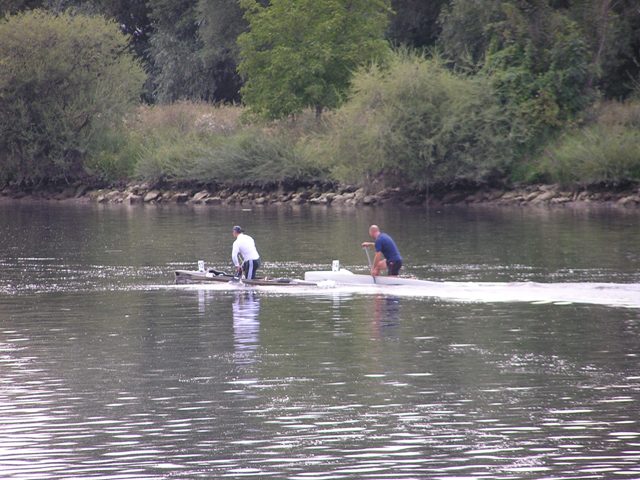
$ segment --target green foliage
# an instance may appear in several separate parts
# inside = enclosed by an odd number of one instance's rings
[[[387,69],[373,67],[359,71],[353,81],[354,95],[339,111],[326,141],[338,175],[342,179],[354,181],[364,178],[372,179],[383,172],[388,180],[395,178],[398,185],[412,184],[418,186],[440,183],[486,180],[505,169],[512,157],[515,129],[493,95],[490,84],[482,78],[469,78],[453,74],[436,59],[430,60],[418,55],[404,52],[394,54]]]
[[[637,0],[574,0],[570,3],[568,14],[578,25],[582,36],[588,47],[591,62],[589,84],[598,88],[608,98],[627,98],[633,90],[633,79],[640,79],[640,11]]]
[[[269,7],[263,7],[254,0],[240,0],[251,29],[238,38],[241,51],[240,73],[247,79],[242,91],[244,102],[256,113],[268,118],[279,118],[298,113],[308,107],[314,108],[319,115],[323,109],[339,105],[347,91],[353,70],[358,66],[385,55],[387,47],[383,37],[389,11],[388,0],[271,0]]]
[[[142,63],[146,71],[151,71],[151,61],[149,55],[149,36],[151,29],[147,0],[1,0],[0,4],[4,3],[4,6],[0,5],[0,17],[4,8],[14,13],[36,8],[44,9],[54,14],[66,12],[75,15],[85,15],[89,16],[102,15],[116,21],[121,31],[128,36],[130,46],[134,54]],[[152,96],[152,85],[149,78],[143,92],[145,100],[150,100]]]
[[[157,99],[161,102],[170,102],[180,99],[207,100],[213,98],[213,92],[215,87],[209,79],[210,72],[200,56],[202,44],[198,34],[198,0],[155,0],[149,4],[151,6],[150,17],[154,27],[154,31],[150,39],[150,52],[155,68],[154,77]]]
[[[326,172],[318,168],[307,150],[305,140],[299,131],[287,124],[264,127],[239,125],[241,109],[234,107],[213,107],[209,105],[182,102],[177,104],[143,109],[135,119],[128,124],[129,149],[136,155],[136,176],[151,182],[192,182],[202,184],[262,186],[310,182],[326,177]]]
[[[85,160],[85,169],[93,178],[109,183],[128,180],[133,177],[137,163],[143,152],[143,140],[138,134],[127,129],[125,124],[121,126],[98,133],[93,140],[94,152]]]
[[[51,15],[42,11],[34,11],[11,16],[0,24],[0,134],[0,171],[4,180],[29,183],[35,183],[47,180],[71,179],[84,175],[84,161],[87,155],[96,152],[96,137],[115,125],[137,100],[145,75],[140,66],[127,51],[127,37],[121,34],[116,24],[101,17],[73,16],[69,14]]]
[[[198,159],[198,163],[194,171],[194,177],[203,179],[210,183],[260,186],[295,185],[300,182],[311,182],[323,178],[323,172],[309,157],[305,156],[303,148],[291,137],[284,132],[274,133],[252,128],[227,138],[216,148],[211,149],[207,155]]]
[[[440,33],[440,27],[438,20],[441,10],[448,2],[448,0],[432,0],[428,1],[420,0],[391,0],[391,7],[394,13],[391,18],[387,34],[387,36],[392,43],[396,45],[404,45],[414,48],[422,48],[434,45]]]
[[[4,0],[0,2],[0,181],[28,182],[69,179],[88,173],[112,181],[135,175],[154,180],[269,183],[326,177],[328,171],[311,160],[323,156],[341,178],[361,182],[382,173],[387,182],[423,184],[487,179],[502,174],[519,179],[545,178],[570,182],[605,181],[635,175],[635,123],[609,120],[615,116],[630,117],[631,106],[606,107],[581,130],[575,126],[594,113],[586,108],[597,98],[640,98],[640,11],[637,0],[44,0]],[[215,109],[199,103],[178,103],[154,109],[140,109],[135,119],[124,114],[136,100],[143,77],[139,63],[131,60],[130,49],[151,73],[143,94],[146,101],[173,102],[178,99],[239,102],[243,75],[246,81],[241,94],[250,111],[268,119],[288,118],[289,123],[238,127],[239,109]],[[384,66],[390,55],[385,36],[392,43],[422,48],[436,46],[448,64],[403,53],[393,55],[389,67]],[[328,124],[329,130],[321,139],[309,134],[307,120],[314,130]],[[316,121],[322,111],[340,108],[327,114],[329,122]],[[346,104],[356,70],[355,93]],[[115,19],[111,24],[95,14]]]
[[[527,126],[526,150],[533,151],[543,142],[557,132],[559,127],[572,120],[592,99],[589,82],[591,67],[588,46],[576,22],[571,19],[565,9],[554,9],[548,0],[533,0],[529,2],[520,2],[513,0],[454,0],[441,16],[442,28],[441,45],[446,56],[461,70],[482,74],[490,79],[504,104]]]
[[[620,184],[631,180],[640,181],[640,104],[614,104],[603,106],[594,123],[580,129],[569,131],[553,144],[546,148],[537,165],[538,176],[554,182],[570,185],[580,184],[585,185],[600,183],[613,184]]]
[[[257,128],[251,128],[228,135],[216,136],[203,136],[193,135],[158,139],[154,142],[145,142],[136,168],[137,176],[152,182],[194,182],[199,184],[261,186],[271,186],[315,181],[324,177],[323,173],[296,143],[296,140],[283,133],[264,132]]]
[[[241,86],[241,80],[237,72],[237,64],[239,60],[239,48],[237,44],[237,37],[247,29],[247,23],[243,16],[238,0],[198,0],[198,12],[201,19],[199,26],[198,33],[202,43],[202,48],[200,52],[200,57],[205,65],[212,66],[212,81],[215,85],[214,98],[219,101],[240,101],[239,91]]]
[[[502,7],[503,0],[452,0],[442,10],[439,20],[441,33],[438,39],[438,44],[444,56],[460,70],[466,70],[477,71],[478,67],[482,65],[492,37],[492,30],[495,23],[505,19]]]
[[[0,18],[4,15],[10,14],[14,14],[22,11],[32,9],[39,8],[43,5],[43,0],[3,0],[0,4]]]
[[[508,20],[497,27],[495,35],[487,53],[483,73],[490,78],[501,98],[528,127],[528,147],[533,150],[543,141],[552,136],[563,125],[573,119],[575,115],[590,103],[591,99],[587,90],[589,63],[586,46],[574,23],[563,16],[550,13],[547,9],[536,10],[533,14],[538,21],[535,29],[522,12],[516,9],[510,9]]]

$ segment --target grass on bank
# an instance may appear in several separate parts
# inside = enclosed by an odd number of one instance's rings
[[[105,134],[101,151],[89,164],[93,172],[108,180],[135,178],[153,183],[182,183],[259,186],[325,181],[327,177],[326,169],[316,165],[308,151],[305,140],[311,125],[304,117],[297,122],[283,122],[265,125],[247,123],[243,119],[244,109],[236,106],[216,106],[204,103],[180,102],[175,104],[140,107],[136,113],[128,117],[119,131]]]
[[[606,102],[597,105],[590,111],[586,125],[581,128],[566,132],[558,140],[546,147],[531,172],[532,178],[570,186],[581,185],[604,184],[613,186],[640,181],[640,102],[623,103],[615,102]]]

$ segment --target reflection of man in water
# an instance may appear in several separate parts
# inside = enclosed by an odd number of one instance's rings
[[[259,316],[260,306],[259,297],[255,296],[255,292],[250,289],[245,291],[237,292],[232,306],[233,314],[234,342],[236,353],[249,353],[255,351],[259,343]]]
[[[385,330],[387,334],[400,324],[400,300],[397,296],[379,294],[374,297],[374,320],[373,324],[377,337],[385,336]]]

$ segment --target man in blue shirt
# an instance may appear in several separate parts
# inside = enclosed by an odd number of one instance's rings
[[[378,276],[382,270],[387,270],[389,276],[397,276],[402,266],[402,258],[398,249],[394,241],[388,234],[381,232],[380,228],[376,225],[371,225],[369,229],[369,234],[376,242],[363,242],[361,247],[366,248],[374,246],[376,251],[371,268],[371,276]]]

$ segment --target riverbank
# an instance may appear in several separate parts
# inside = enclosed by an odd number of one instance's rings
[[[301,186],[291,189],[280,188],[268,190],[261,188],[197,188],[193,186],[159,188],[148,184],[130,184],[125,186],[105,188],[93,188],[82,183],[63,187],[43,189],[32,191],[7,187],[0,191],[0,198],[18,200],[65,201],[122,204],[149,204],[238,205],[328,205],[353,207],[392,204],[441,206],[448,205],[471,205],[484,204],[500,206],[558,206],[600,204],[640,209],[640,185],[611,190],[596,187],[569,189],[556,185],[529,185],[512,188],[495,188],[483,187],[471,189],[444,190],[432,193],[388,187],[373,194],[352,185],[321,185]]]

